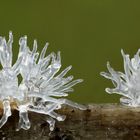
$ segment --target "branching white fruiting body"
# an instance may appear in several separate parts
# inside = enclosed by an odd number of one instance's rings
[[[140,106],[140,48],[137,53],[136,53],[132,59],[129,58],[129,55],[125,54],[124,53],[122,49],[121,51],[124,61],[124,73],[117,71],[115,71],[110,65],[108,61],[107,66],[109,73],[103,72],[101,72],[101,75],[108,79],[112,80],[113,83],[115,87],[114,89],[106,88],[106,92],[110,93],[116,93],[122,95],[121,99],[120,97],[120,102],[124,105],[135,107]]]
[[[27,45],[27,37],[25,36],[20,38],[19,43],[20,47],[17,62],[12,66],[12,50],[13,36],[11,31],[9,34],[9,40],[7,43],[4,37],[0,37],[0,61],[3,68],[0,72],[0,99],[3,103],[3,110],[4,108],[3,116],[0,121],[0,127],[2,127],[6,122],[9,116],[11,116],[11,111],[10,102],[16,103],[19,114],[20,119],[19,120],[18,131],[21,127],[26,130],[30,128],[30,122],[28,118],[28,111],[32,111],[38,113],[45,114],[49,116],[46,121],[50,124],[50,130],[54,129],[55,119],[59,121],[64,121],[65,117],[58,114],[54,111],[61,108],[62,104],[66,104],[80,109],[82,110],[86,109],[85,106],[81,105],[60,97],[68,96],[68,92],[72,92],[73,91],[72,87],[78,83],[82,82],[82,79],[73,80],[73,76],[65,77],[66,73],[71,69],[71,66],[68,67],[59,74],[57,74],[61,67],[61,61],[60,52],[56,53],[52,53],[47,56],[45,56],[46,51],[48,46],[47,42],[40,55],[37,51],[37,40],[34,41],[32,52]],[[19,83],[18,75],[21,75],[22,79],[21,83]]]

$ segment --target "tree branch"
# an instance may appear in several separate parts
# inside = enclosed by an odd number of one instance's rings
[[[116,104],[91,104],[87,105],[88,109],[84,111],[83,111],[66,106],[64,106],[59,112],[58,110],[59,113],[67,116],[66,120],[63,122],[57,122],[56,120],[56,126],[54,131],[52,132],[49,131],[49,126],[47,122],[45,121],[46,116],[44,115],[34,113],[30,112],[29,115],[30,120],[32,125],[30,129],[26,131],[25,130],[15,131],[17,126],[19,117],[18,116],[18,111],[13,110],[13,114],[9,119],[7,123],[0,129],[0,139],[4,138],[6,139],[10,138],[13,140],[35,140],[33,139],[40,140],[95,140],[123,140],[127,140],[140,139],[140,108],[135,108],[127,107]]]

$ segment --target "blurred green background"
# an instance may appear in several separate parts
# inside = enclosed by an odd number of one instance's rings
[[[117,70],[123,70],[123,65],[120,50],[122,48],[128,53],[132,56],[137,50],[140,46],[140,0],[71,0],[26,0],[22,1],[16,0],[5,0],[0,2],[0,35],[8,37],[9,30],[12,30],[14,35],[14,44],[13,51],[17,54],[14,56],[15,60],[17,55],[18,49],[18,40],[20,36],[27,35],[28,37],[28,45],[32,47],[33,40],[35,37],[38,41],[40,51],[47,40],[50,44],[48,51],[49,54],[52,50],[56,52],[59,50],[61,51],[63,68],[69,65],[73,65],[73,69],[69,73],[69,75],[72,74],[77,78],[84,78],[84,83],[75,86],[75,92],[71,94],[69,98],[71,98],[75,101],[85,103],[92,102],[96,103],[113,102],[118,102],[120,97],[114,94],[110,95],[104,92],[105,87],[112,87],[112,83],[99,75],[100,71],[106,71],[106,62],[110,61],[112,66]]]

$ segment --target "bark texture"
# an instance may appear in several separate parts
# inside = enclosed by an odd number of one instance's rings
[[[0,140],[140,140],[140,108],[132,108],[123,106],[116,104],[90,104],[88,105],[87,106],[87,110],[83,111],[65,106],[58,112],[61,114],[65,114],[67,117],[65,121],[63,122],[56,122],[56,126],[53,132],[50,132],[49,129],[48,124],[45,120],[46,116],[44,115],[34,113],[30,112],[29,115],[30,120],[32,125],[30,129],[27,131],[24,130],[16,131],[16,127],[18,123],[18,111],[13,110],[13,114],[9,119],[7,123],[0,129]]]

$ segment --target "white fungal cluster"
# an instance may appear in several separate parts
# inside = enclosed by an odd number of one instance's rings
[[[124,54],[123,50],[121,50],[122,55],[124,60],[124,73],[117,71],[115,71],[110,65],[108,61],[107,66],[109,73],[103,72],[101,72],[101,75],[108,79],[110,79],[113,83],[115,87],[114,89],[106,88],[106,92],[110,93],[116,93],[122,95],[121,99],[120,97],[120,102],[124,105],[135,107],[140,106],[140,48],[137,53],[136,53],[132,59],[130,59],[128,54]]]
[[[66,118],[58,114],[54,111],[61,108],[63,103],[82,110],[86,109],[85,106],[78,104],[60,97],[68,96],[68,92],[72,92],[73,88],[72,87],[78,83],[82,82],[82,79],[73,80],[73,76],[65,77],[66,73],[71,69],[71,66],[68,67],[59,74],[57,74],[61,67],[61,61],[60,52],[56,53],[52,53],[47,56],[45,54],[48,46],[47,42],[40,55],[37,51],[37,42],[38,41],[34,40],[33,48],[31,51],[27,45],[27,36],[21,37],[19,41],[19,52],[17,60],[13,66],[12,63],[12,57],[13,55],[12,50],[13,36],[11,31],[9,34],[9,39],[7,43],[5,37],[0,37],[0,61],[3,68],[0,72],[0,99],[3,104],[3,115],[0,121],[0,128],[6,123],[9,116],[11,116],[11,108],[10,103],[12,102],[16,103],[17,109],[19,112],[19,117],[20,117],[19,121],[18,130],[22,128],[26,130],[30,128],[30,122],[28,118],[28,111],[37,112],[35,113],[45,114],[49,116],[46,121],[50,124],[50,130],[54,130],[55,120],[62,121]],[[20,83],[18,75],[21,75],[22,79]]]

